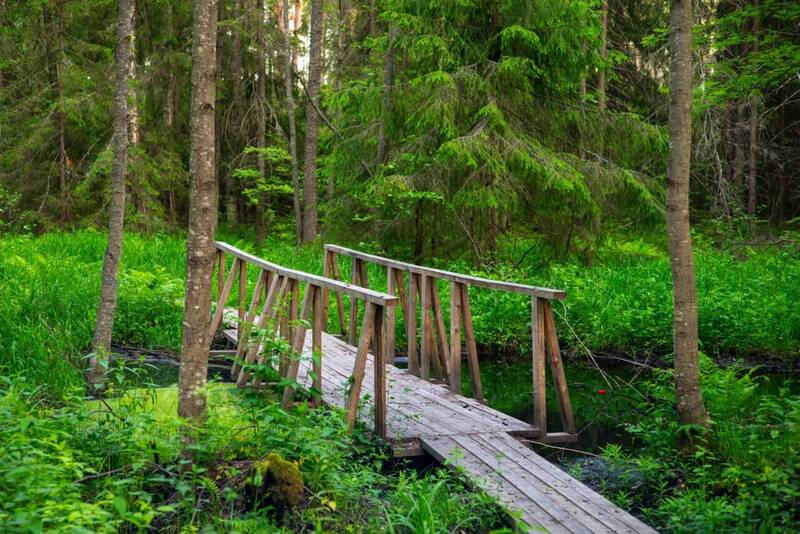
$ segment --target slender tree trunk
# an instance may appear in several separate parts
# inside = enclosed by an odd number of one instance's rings
[[[215,133],[214,137],[215,147],[215,174],[218,191],[222,189],[222,184],[225,182],[223,166],[222,141],[223,135],[223,105],[221,92],[217,94],[218,101],[215,106]],[[222,81],[224,48],[225,31],[220,24],[226,18],[225,7],[226,0],[217,0],[216,57],[216,77],[218,81]],[[229,191],[225,190],[226,196]]]
[[[257,147],[261,149],[266,148],[266,112],[265,108],[266,94],[266,45],[265,32],[264,5],[262,0],[257,0],[256,5],[258,26],[256,30],[257,50],[257,77],[256,94],[257,134]],[[263,244],[266,236],[265,203],[266,199],[263,194],[258,194],[256,209],[256,243],[260,248]],[[265,162],[263,152],[258,152],[257,157],[257,166],[260,178],[265,180]]]
[[[233,0],[233,16],[235,23],[233,30],[233,39],[230,63],[232,92],[231,119],[234,125],[234,154],[241,148],[239,130],[240,111],[242,104],[242,34],[240,26],[243,0]],[[238,221],[236,200],[237,196],[236,183],[230,171],[225,174],[225,184],[226,198],[225,211],[227,223],[233,227]]]
[[[603,63],[598,73],[598,110],[603,113],[606,109],[606,67],[605,63],[607,60],[607,40],[608,18],[608,0],[602,0],[601,7],[601,44],[600,53]]]
[[[311,21],[308,81],[307,86],[309,98],[306,112],[307,118],[306,137],[304,159],[304,184],[303,241],[308,242],[315,240],[319,232],[318,221],[316,177],[318,140],[319,117],[315,108],[318,104],[321,82],[321,59],[323,28],[323,0],[311,0]]]
[[[68,161],[65,144],[66,128],[66,117],[62,108],[64,95],[64,78],[66,67],[65,38],[65,0],[56,0],[57,14],[56,34],[57,32],[58,57],[56,65],[56,97],[58,101],[57,111],[55,117],[59,143],[59,177],[61,221],[65,222],[71,219],[69,186],[67,176],[67,169]]]
[[[130,121],[128,99],[130,68],[132,61],[134,0],[119,0],[118,9],[117,47],[115,61],[116,76],[114,106],[114,158],[112,166],[112,188],[110,209],[108,243],[103,262],[102,283],[97,313],[91,358],[89,363],[88,378],[93,385],[100,386],[104,380],[107,352],[110,351],[117,298],[118,274],[122,251],[128,159]]]
[[[294,0],[293,27],[294,36],[297,41],[297,45],[293,47],[293,63],[295,71],[300,72],[301,68],[300,61],[300,35],[302,23],[302,17],[303,11],[302,0]]]
[[[755,229],[753,217],[755,217],[757,205],[757,164],[758,142],[759,110],[759,97],[754,94],[750,97],[749,144],[748,177],[747,183],[748,185],[748,205],[747,212],[751,219],[752,230]],[[759,23],[758,16],[754,15],[752,23],[752,31],[754,38],[753,44],[751,48],[751,53],[756,54],[758,51],[758,43]],[[758,0],[754,0],[754,8],[758,9]]]
[[[179,379],[179,416],[201,424],[206,418],[206,400],[205,389],[210,341],[208,334],[212,282],[215,254],[214,240],[217,224],[217,184],[215,174],[215,99],[217,0],[195,0],[193,10],[192,80],[190,173],[191,177],[190,194],[189,225],[187,244],[187,267],[183,329],[183,346]]]
[[[691,111],[692,65],[691,35],[692,29],[692,0],[672,0],[670,18],[670,70],[671,76],[670,99],[670,126],[671,144],[669,158],[667,193],[667,216],[668,238],[673,284],[674,306],[674,351],[675,383],[678,415],[681,423],[710,426],[700,389],[698,361],[697,305],[692,245],[690,234],[689,207],[689,186],[691,151]]]
[[[136,150],[140,142],[140,122],[138,110],[136,84],[136,34],[135,30],[131,32],[130,45],[130,58],[128,78],[128,139],[129,169],[130,182],[136,189],[136,209],[144,226],[144,230],[148,235],[151,231],[150,218],[148,214],[149,195],[144,183],[145,177],[139,172]],[[135,20],[135,8],[134,15]]]
[[[389,142],[387,133],[388,125],[391,115],[395,82],[396,63],[395,56],[395,42],[398,36],[399,31],[396,25],[392,24],[389,31],[388,42],[387,48],[385,54],[383,80],[383,90],[382,113],[378,137],[376,161],[376,166],[384,163],[388,153]]]
[[[742,209],[741,201],[744,182],[745,139],[746,123],[746,116],[745,105],[741,103],[737,103],[736,108],[736,114],[734,130],[735,139],[733,169],[733,182],[738,209]]]
[[[369,36],[377,36],[377,10],[375,0],[369,0],[368,5],[369,27],[368,25]]]
[[[288,0],[283,0],[282,19],[284,39],[284,77],[289,134],[289,148],[293,189],[293,206],[295,217],[296,238],[299,243],[302,239],[303,225],[302,210],[300,198],[300,186],[297,150],[297,139],[294,94],[294,87],[292,69],[292,43],[289,28],[289,5]]]

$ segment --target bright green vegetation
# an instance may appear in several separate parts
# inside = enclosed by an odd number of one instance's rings
[[[622,508],[636,511],[650,524],[661,530],[684,532],[794,532],[800,522],[798,504],[800,497],[800,382],[775,376],[760,376],[734,367],[722,369],[706,357],[701,357],[701,379],[704,398],[714,424],[714,434],[710,443],[687,451],[682,439],[691,429],[679,425],[676,415],[672,370],[609,370],[608,383],[600,371],[588,366],[571,364],[566,368],[577,427],[582,431],[577,448],[599,454],[609,463],[609,470],[597,474],[579,464],[571,466],[572,475],[586,479]],[[523,418],[531,407],[530,364],[495,362],[482,367],[483,386],[491,406]],[[559,419],[555,398],[548,397],[548,420],[557,427]],[[558,451],[542,447],[541,454],[552,455]]]
[[[0,243],[0,371],[8,377],[2,387],[0,489],[7,506],[0,517],[9,528],[29,520],[58,522],[79,514],[87,529],[114,528],[124,523],[160,525],[164,522],[214,524],[219,528],[258,531],[276,523],[289,530],[302,526],[339,530],[349,525],[363,529],[388,522],[399,532],[450,530],[460,524],[467,530],[498,526],[500,519],[490,501],[469,492],[450,474],[389,470],[384,453],[360,436],[345,436],[337,413],[303,410],[287,414],[265,399],[231,399],[239,393],[214,385],[214,402],[199,464],[191,472],[181,472],[173,393],[162,389],[152,411],[153,390],[131,392],[126,402],[111,402],[115,417],[102,404],[83,405],[74,395],[82,390],[81,357],[89,348],[105,236],[92,230],[32,237],[6,237]],[[578,446],[602,453],[613,469],[600,491],[661,529],[692,532],[713,529],[751,531],[764,524],[773,530],[793,531],[798,523],[800,412],[796,383],[776,384],[734,368],[723,369],[703,358],[703,389],[716,430],[710,443],[693,451],[682,451],[670,371],[612,371],[608,384],[597,370],[575,361],[566,365],[578,428],[587,427]],[[569,325],[590,350],[666,355],[670,341],[669,271],[662,251],[643,242],[611,244],[600,250],[592,267],[571,261],[547,263],[543,254],[530,253],[517,271],[501,263],[481,273],[566,288]],[[723,354],[773,354],[792,359],[798,352],[798,259],[790,251],[778,249],[739,259],[704,244],[697,251],[701,337]],[[115,339],[118,344],[179,350],[185,249],[177,237],[130,235],[126,238]],[[525,346],[527,302],[495,292],[475,292],[473,309],[480,343],[505,349],[506,359],[482,362],[482,377],[490,405],[524,419],[530,407],[529,358],[510,353]],[[249,462],[272,452],[297,463],[310,490],[302,504],[283,516],[277,507],[252,511],[249,491],[241,485],[214,495],[208,480],[234,480]],[[321,250],[271,240],[259,253],[278,263],[320,272]],[[564,323],[558,326],[563,342],[586,358]],[[17,492],[19,480],[41,480],[38,492]],[[549,399],[550,421],[557,425],[556,399]],[[227,236],[227,241],[252,249],[241,237]],[[468,271],[460,261],[445,265]]]
[[[92,230],[71,233],[53,233],[38,237],[6,237],[0,243],[0,369],[5,374],[24,372],[33,382],[47,384],[56,398],[83,380],[76,369],[90,346],[105,236]],[[618,244],[609,243],[593,266],[587,267],[577,261],[547,264],[544,255],[528,254],[518,269],[510,268],[511,260],[481,272],[455,260],[443,266],[460,271],[566,289],[569,295],[564,308],[556,303],[559,334],[564,345],[583,355],[584,345],[593,351],[623,353],[637,357],[668,354],[671,346],[671,297],[668,260],[657,247],[640,242]],[[703,245],[697,252],[701,344],[704,351],[712,355],[778,356],[790,360],[800,355],[800,256],[784,248],[761,252],[741,260]],[[126,238],[114,339],[117,344],[180,350],[185,249],[183,240],[165,235],[150,237],[130,235]],[[478,342],[486,348],[515,353],[529,344],[529,303],[519,296],[493,291],[474,291],[472,304]],[[270,241],[259,251],[237,236],[221,237],[283,265],[320,273],[323,266],[320,246],[297,247],[282,241]],[[369,275],[375,288],[385,288],[385,279],[376,268]],[[523,256],[509,246],[508,258]],[[343,264],[343,276],[348,277],[347,266]]]
[[[0,530],[7,532],[89,532],[146,531],[147,527],[177,532],[201,528],[221,532],[326,531],[371,532],[392,527],[397,532],[485,531],[502,526],[503,516],[491,499],[469,491],[447,471],[387,473],[387,454],[359,433],[347,434],[340,412],[299,408],[289,414],[264,395],[249,395],[225,385],[209,384],[210,414],[204,434],[193,446],[196,458],[191,464],[181,461],[176,389],[129,389],[123,396],[104,403],[73,398],[56,408],[48,405],[40,392],[29,382],[5,380],[0,388]],[[268,475],[300,485],[300,503],[263,482]]]

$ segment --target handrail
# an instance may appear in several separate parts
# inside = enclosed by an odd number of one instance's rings
[[[354,285],[286,267],[266,261],[224,242],[217,241],[215,244],[216,248],[242,260],[279,275],[311,283],[326,289],[334,291],[342,291],[372,303],[384,306],[396,306],[398,302],[398,297]]]
[[[453,393],[461,394],[462,345],[466,352],[473,397],[483,402],[479,357],[470,302],[469,287],[478,287],[526,295],[530,300],[530,311],[533,423],[547,439],[576,438],[576,431],[551,301],[566,299],[566,291],[482,278],[408,263],[331,244],[324,244],[325,260],[324,273],[338,280],[340,276],[339,257],[344,256],[352,259],[351,282],[365,288],[368,284],[368,262],[386,268],[387,293],[399,295],[407,343],[408,372],[424,379],[445,380]],[[550,367],[564,433],[547,433],[546,389],[546,365]],[[348,340],[355,344],[357,308],[351,301]],[[449,281],[449,317],[445,315],[439,280]],[[387,362],[394,363],[394,332],[391,328],[387,333]],[[340,331],[346,333],[341,295],[336,294]],[[386,310],[388,320],[394,324],[398,307]]]
[[[300,356],[306,343],[307,333],[311,332],[312,366],[312,390],[316,390],[313,401],[322,400],[322,385],[323,333],[327,326],[327,307],[330,293],[334,293],[339,301],[346,292],[350,297],[351,305],[356,306],[359,299],[363,301],[364,312],[355,356],[353,373],[345,408],[347,427],[352,428],[357,418],[369,349],[371,345],[374,375],[372,393],[376,434],[385,438],[387,430],[387,393],[384,350],[394,350],[393,339],[387,342],[386,331],[394,331],[394,307],[400,302],[398,297],[328,278],[289,268],[266,261],[224,242],[215,242],[217,279],[217,305],[210,324],[209,339],[213,337],[222,324],[225,307],[237,278],[239,292],[238,307],[237,348],[231,372],[239,388],[246,385],[261,386],[261,376],[251,376],[249,369],[253,363],[273,365],[264,349],[265,329],[286,339],[289,346],[278,354],[277,374],[289,383],[284,386],[282,404],[288,407],[294,396],[294,386],[300,367]],[[247,268],[248,264],[258,269],[258,277],[248,306]],[[233,260],[226,277],[226,257],[229,253]],[[351,315],[352,331],[356,331],[356,317]],[[300,283],[305,283],[301,304]],[[252,328],[256,328],[257,336],[250,336]]]
[[[563,300],[567,297],[566,291],[556,289],[546,288],[511,282],[492,280],[424,266],[420,266],[367,253],[332,244],[324,244],[324,250],[392,268],[408,271],[416,274],[430,276],[473,286],[494,289],[535,296],[541,298]]]

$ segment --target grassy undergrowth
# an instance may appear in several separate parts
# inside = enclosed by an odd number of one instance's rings
[[[193,446],[195,458],[191,464],[181,460],[180,422],[176,415],[176,389],[129,389],[122,397],[105,402],[68,399],[58,409],[41,402],[41,390],[21,380],[6,380],[0,387],[0,530],[4,532],[145,532],[153,529],[168,532],[399,532],[486,532],[502,525],[503,515],[492,499],[470,491],[448,471],[436,468],[427,472],[406,471],[388,472],[386,452],[359,432],[348,434],[340,412],[301,406],[288,414],[274,400],[216,383],[209,386],[209,416],[203,436]]]
[[[24,372],[36,383],[46,384],[58,398],[72,385],[80,383],[81,358],[90,347],[105,241],[103,233],[89,230],[72,233],[53,233],[38,237],[7,237],[0,239],[0,373]],[[464,272],[567,289],[568,301],[554,305],[563,346],[632,355],[667,354],[671,351],[671,299],[669,265],[665,254],[653,246],[637,241],[608,244],[593,267],[574,262],[546,263],[541,252],[526,255],[519,244],[508,244],[501,250],[507,259],[484,271],[477,271],[457,260],[443,266]],[[788,250],[773,249],[741,259],[701,244],[696,254],[701,348],[710,355],[798,358],[800,351],[800,257]],[[114,339],[116,343],[174,350],[180,349],[185,244],[177,237],[128,235],[125,241]],[[526,349],[529,342],[529,303],[518,295],[475,289],[471,295],[477,341],[483,346],[503,349],[512,353]],[[278,263],[321,274],[322,258],[320,246],[297,247],[287,242],[271,241],[261,251],[234,235],[222,238]],[[374,265],[370,271],[371,286],[385,288],[385,275]],[[348,278],[349,262],[342,262],[342,276]],[[398,324],[399,344],[403,344],[402,322]],[[516,265],[510,258],[522,258]]]

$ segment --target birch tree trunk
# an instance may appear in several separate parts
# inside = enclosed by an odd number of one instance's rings
[[[709,428],[708,416],[703,401],[699,384],[696,289],[689,216],[689,186],[691,151],[691,110],[692,64],[691,38],[692,26],[692,0],[672,0],[670,18],[670,71],[671,75],[669,124],[671,140],[669,159],[667,191],[667,225],[674,300],[674,352],[675,382],[678,415],[682,424],[696,424]]]
[[[291,173],[293,188],[293,206],[295,217],[296,238],[299,243],[302,239],[303,226],[302,217],[302,210],[300,198],[300,187],[297,151],[297,140],[292,61],[292,45],[289,27],[289,0],[283,0],[282,19],[284,42],[284,77],[289,133],[289,149],[291,165]]]
[[[303,241],[308,242],[315,240],[319,232],[318,221],[316,177],[318,140],[319,119],[316,108],[319,98],[321,82],[321,59],[323,28],[323,0],[311,0],[311,19],[309,65],[307,89],[309,98],[306,113],[307,119],[304,164]]]
[[[217,186],[215,174],[215,93],[217,4],[215,0],[194,0],[193,19],[191,126],[189,232],[187,242],[187,267],[183,329],[183,345],[179,378],[179,415],[196,423],[202,423],[206,416],[206,397],[205,390],[210,340],[208,335],[212,279],[215,255],[214,240],[217,223]]]
[[[92,355],[89,362],[88,377],[91,383],[97,387],[103,384],[107,367],[106,358],[111,345],[114,320],[117,300],[118,274],[122,251],[128,159],[129,137],[134,129],[130,119],[128,101],[132,58],[133,34],[134,0],[119,0],[118,7],[117,47],[115,58],[115,68],[116,74],[114,108],[114,159],[112,165],[112,186],[109,223],[108,243],[103,262],[102,281],[92,348]]]

